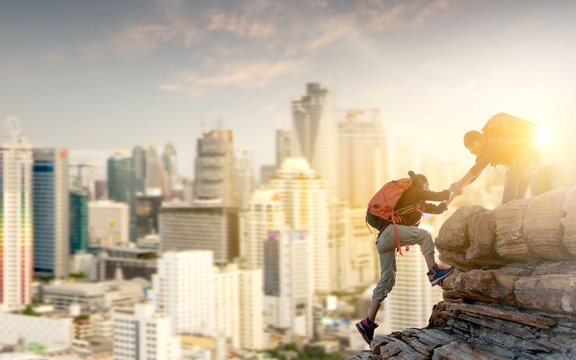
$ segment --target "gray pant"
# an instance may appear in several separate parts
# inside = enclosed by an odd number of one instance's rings
[[[379,255],[381,273],[379,281],[373,292],[372,300],[384,300],[395,284],[396,265],[395,254],[397,244],[394,226],[390,225],[384,231],[380,233],[376,241],[376,245]],[[402,246],[419,244],[423,255],[434,254],[434,244],[431,234],[427,231],[414,226],[397,225],[397,229],[400,243]]]
[[[539,147],[534,146],[516,159],[510,166],[506,172],[502,203],[503,204],[515,199],[523,199],[530,184],[532,178],[539,168],[541,164],[541,153]]]

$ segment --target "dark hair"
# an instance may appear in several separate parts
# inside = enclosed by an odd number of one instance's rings
[[[477,131],[468,131],[464,136],[464,143],[465,147],[467,147],[472,143],[474,142],[482,139],[484,135],[481,133]]]
[[[422,174],[417,174],[412,171],[409,171],[408,174],[413,183],[414,186],[421,189],[424,185],[428,183],[428,180],[426,176]]]

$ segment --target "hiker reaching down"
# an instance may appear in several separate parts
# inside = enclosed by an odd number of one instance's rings
[[[476,162],[460,180],[451,185],[450,190],[457,195],[462,194],[463,187],[473,182],[489,164],[495,166],[500,164],[509,168],[506,172],[502,203],[503,204],[515,199],[522,199],[525,195],[533,175],[537,172],[541,163],[541,150],[535,143],[538,127],[533,123],[502,112],[492,117],[483,128],[482,132],[474,131],[467,132],[464,137],[464,144],[471,154],[476,155]]]
[[[356,327],[368,344],[372,341],[375,329],[379,325],[374,322],[381,303],[392,289],[395,284],[396,263],[395,256],[396,248],[401,255],[401,246],[419,244],[429,270],[427,275],[432,286],[436,285],[453,271],[453,267],[447,269],[439,267],[435,261],[433,240],[431,235],[428,231],[418,228],[423,213],[440,214],[447,210],[447,204],[443,202],[437,205],[425,201],[444,201],[450,198],[450,191],[434,192],[429,190],[428,179],[423,175],[409,171],[410,178],[389,182],[378,192],[370,202],[367,213],[367,222],[379,231],[376,245],[379,255],[381,273],[379,281],[373,292],[372,299],[367,318],[357,323]],[[387,211],[392,216],[383,215],[376,210],[391,206],[389,202],[394,202],[394,198],[398,199],[393,206],[393,211]]]

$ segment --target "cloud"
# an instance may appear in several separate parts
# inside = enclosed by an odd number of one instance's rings
[[[188,47],[190,47],[198,37],[199,32],[193,24],[187,21],[180,19],[175,19],[167,24],[159,23],[139,23],[126,25],[118,35],[113,35],[107,40],[90,45],[84,49],[84,55],[89,58],[95,59],[102,58],[112,55],[126,59],[138,57],[149,54],[166,44],[173,44]]]
[[[207,74],[204,72],[195,72],[186,71],[182,72],[177,76],[178,80],[170,83],[165,83],[158,86],[159,90],[177,93],[186,98],[195,98],[214,90],[231,87],[242,88],[256,88],[265,86],[274,80],[282,76],[299,71],[306,65],[301,61],[289,61],[271,62],[263,61],[256,63],[244,63],[228,64],[221,68],[215,74]]]
[[[208,30],[225,30],[239,37],[246,38],[268,39],[276,35],[277,31],[274,23],[270,21],[261,21],[248,19],[247,17],[232,13],[228,13],[218,10],[209,10],[204,15],[209,21]]]

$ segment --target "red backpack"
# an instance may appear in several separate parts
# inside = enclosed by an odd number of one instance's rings
[[[396,222],[398,221],[398,215],[394,209],[398,201],[404,192],[406,190],[412,185],[412,181],[409,177],[397,180],[388,182],[375,194],[368,204],[366,215],[366,222],[368,224],[376,229],[380,230],[385,221],[392,221],[396,235],[397,244],[399,253],[403,256],[396,226]],[[409,251],[408,246],[406,246],[406,250]]]

